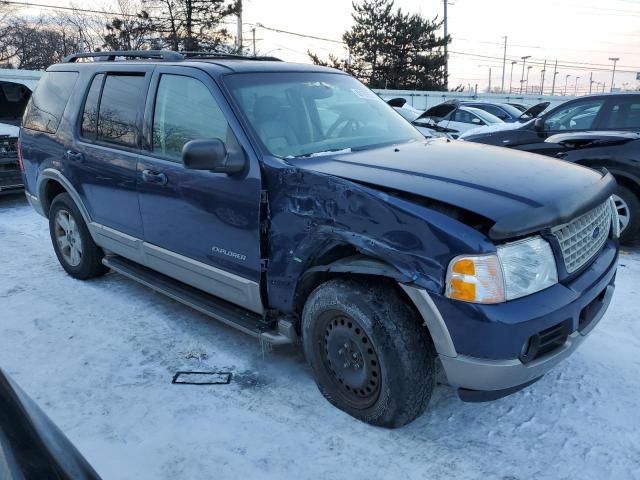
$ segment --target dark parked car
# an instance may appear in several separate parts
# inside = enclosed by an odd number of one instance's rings
[[[615,94],[584,97],[569,101],[541,115],[538,119],[531,121],[516,129],[475,134],[471,132],[463,139],[474,142],[504,146],[555,157],[594,168],[606,168],[617,179],[618,187],[614,197],[619,216],[622,242],[637,238],[640,228],[640,94]]]
[[[18,138],[20,127],[20,122],[26,105],[31,95],[31,91],[23,85],[9,82],[0,82],[0,195],[5,194],[23,192],[22,176],[18,163]]]
[[[617,260],[617,217],[610,197],[616,187],[612,175],[564,162],[540,162],[539,156],[443,139],[427,140],[368,88],[342,72],[323,67],[220,55],[185,57],[172,51],[82,53],[48,69],[25,114],[21,137],[27,196],[34,208],[48,219],[54,250],[62,267],[74,278],[87,279],[114,270],[266,342],[281,344],[301,342],[319,389],[330,402],[355,417],[375,425],[394,427],[410,422],[425,410],[434,387],[437,360],[463,400],[478,401],[498,398],[530,385],[577,348],[605,313],[613,294]],[[77,58],[112,60],[123,57],[146,60],[75,62]]]
[[[51,479],[60,480],[101,480],[98,475],[70,441],[28,395],[0,369],[0,479],[5,480]]]

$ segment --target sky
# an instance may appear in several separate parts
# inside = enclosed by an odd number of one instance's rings
[[[615,78],[616,87],[640,87],[635,75],[640,71],[640,0],[480,0],[450,0],[448,4],[449,30],[452,40],[449,66],[450,86],[463,85],[487,89],[491,73],[491,87],[502,86],[504,36],[507,36],[507,59],[505,73],[505,90],[509,89],[511,74],[511,61],[517,61],[513,69],[513,90],[518,91],[523,73],[521,56],[532,56],[525,64],[529,88],[539,90],[546,58],[545,90],[551,90],[555,61],[558,61],[555,89],[569,93],[588,93],[591,73],[594,81],[593,90],[602,89],[603,82],[608,92],[611,85],[613,57],[620,57]],[[348,55],[340,42],[343,33],[352,25],[352,0],[243,0],[244,44],[252,48],[252,28],[256,28],[256,47],[258,54],[269,54],[288,61],[309,62],[306,52],[310,50],[325,58],[330,52],[344,59]],[[430,18],[443,16],[443,0],[396,0],[395,5],[406,11]],[[330,39],[335,42],[310,39],[263,29],[258,25]],[[39,0],[39,3],[70,5],[70,0]],[[84,8],[97,8],[97,2],[75,2]],[[234,19],[229,19],[229,27],[235,33]]]

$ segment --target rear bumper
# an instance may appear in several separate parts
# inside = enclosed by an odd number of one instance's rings
[[[16,174],[13,172],[0,172],[0,195],[5,194],[14,193],[18,193],[24,190],[24,186],[22,178],[20,173]]]
[[[27,199],[29,203],[36,212],[42,216],[46,217],[41,203],[39,199],[35,196],[31,194],[27,191],[25,189],[25,194]]]

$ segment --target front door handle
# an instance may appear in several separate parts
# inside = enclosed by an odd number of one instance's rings
[[[168,182],[168,177],[163,173],[146,169],[142,171],[142,178],[144,182],[151,183],[161,185],[166,185]]]
[[[65,153],[66,158],[70,161],[77,163],[82,163],[84,160],[84,155],[80,152],[75,151],[71,150],[67,150]]]

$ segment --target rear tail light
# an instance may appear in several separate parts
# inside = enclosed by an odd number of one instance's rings
[[[24,173],[24,168],[22,152],[22,147],[20,139],[18,139],[17,142],[16,146],[17,152],[17,158],[19,166],[21,172]]]

